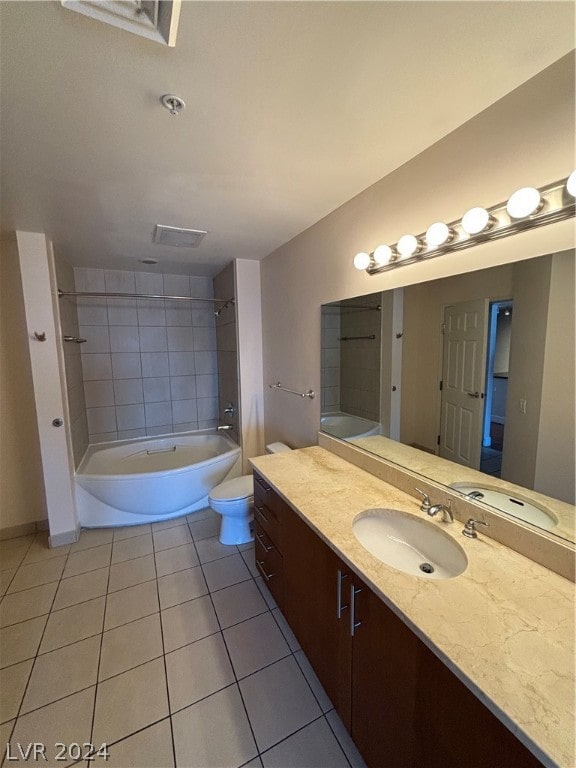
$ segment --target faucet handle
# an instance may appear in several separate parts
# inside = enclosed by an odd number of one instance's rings
[[[425,492],[418,488],[414,489],[420,494],[421,494],[423,498],[420,509],[423,512],[427,512],[431,507],[431,503],[429,495]]]
[[[478,535],[475,527],[478,523],[486,527],[489,527],[489,524],[485,522],[480,520],[476,520],[470,517],[465,524],[462,534],[469,538],[477,538]]]

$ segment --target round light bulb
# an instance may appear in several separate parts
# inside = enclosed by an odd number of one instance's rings
[[[471,235],[478,234],[482,232],[490,226],[490,215],[486,209],[479,207],[475,207],[467,211],[462,218],[461,227],[466,233]]]
[[[541,207],[541,194],[535,187],[524,187],[514,192],[509,199],[506,206],[507,212],[512,218],[519,219],[524,218],[533,214]]]
[[[452,233],[451,229],[443,222],[436,222],[427,229],[425,237],[428,246],[433,247],[438,247],[446,243],[451,239]]]
[[[568,192],[572,197],[576,197],[576,170],[569,175],[566,185],[566,188]]]
[[[373,257],[376,265],[381,266],[387,264],[393,260],[394,253],[391,247],[385,244],[381,244],[374,250]]]
[[[398,240],[397,247],[398,253],[405,258],[414,255],[420,249],[420,242],[414,235],[404,235]]]
[[[370,257],[368,253],[363,252],[359,252],[354,258],[354,264],[355,268],[359,270],[363,270],[367,269],[370,264]]]

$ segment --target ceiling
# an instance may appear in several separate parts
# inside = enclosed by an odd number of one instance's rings
[[[1,2],[1,70],[2,230],[44,231],[53,240],[56,252],[74,265],[151,270],[138,260],[151,257],[160,260],[156,270],[212,276],[233,258],[260,259],[417,154],[570,51],[574,45],[574,5],[570,2],[442,2],[295,2],[187,2],[183,3],[176,47],[171,49],[64,9],[59,2]],[[151,243],[155,223],[209,230],[198,249],[176,249]],[[167,91],[181,96],[188,104],[184,113],[172,118],[158,101]]]

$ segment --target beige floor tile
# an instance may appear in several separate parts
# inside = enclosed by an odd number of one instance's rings
[[[203,539],[196,542],[196,547],[198,554],[201,563],[205,563],[235,554],[237,550],[235,546],[222,544],[217,537],[210,537],[212,538]]]
[[[192,543],[157,552],[155,556],[158,576],[164,576],[178,571],[187,569],[198,565],[199,561],[196,549],[193,543]]]
[[[111,629],[115,627],[157,612],[159,608],[157,586],[155,581],[149,581],[108,595],[107,601],[105,623],[105,630]]]
[[[299,666],[307,680],[323,712],[325,713],[333,709],[333,705],[303,651],[299,650],[294,655]]]
[[[264,581],[263,577],[259,576],[254,580],[257,586],[268,606],[272,610],[278,607],[274,599]]]
[[[23,564],[28,564],[36,562],[41,562],[55,558],[62,557],[68,554],[72,545],[67,545],[50,548],[48,544],[48,532],[43,532],[37,534],[29,549],[24,559]]]
[[[101,597],[60,610],[53,611],[50,615],[40,648],[40,653],[46,653],[87,638],[102,632],[104,616],[105,598]]]
[[[106,594],[109,572],[109,568],[103,568],[73,577],[63,579],[60,583],[54,604],[53,610],[64,608],[68,606],[89,600]]]
[[[237,686],[233,685],[183,710],[172,717],[177,765],[192,768],[220,768],[224,766],[237,768],[256,756],[257,750]]]
[[[75,553],[87,549],[92,548],[111,543],[113,540],[113,529],[110,528],[106,529],[84,529],[82,530],[78,541],[71,545],[71,552]]]
[[[161,656],[163,652],[162,636],[159,612],[150,616],[120,626],[104,633],[102,641],[98,680],[103,680]]]
[[[35,536],[31,535],[32,536],[20,537],[3,541],[0,541],[0,570],[7,570],[13,568],[17,568],[21,563],[26,555],[29,548]]]
[[[156,522],[151,525],[152,531],[157,532],[155,531],[167,530],[167,529],[184,525],[187,525],[186,515],[178,517],[167,520],[161,521]]]
[[[321,710],[294,658],[290,656],[242,680],[239,684],[260,753],[266,750],[321,715]]]
[[[5,571],[0,571],[0,596],[3,596],[7,590],[16,572],[17,568],[13,568]]]
[[[254,581],[250,580],[226,588],[213,593],[212,597],[221,627],[226,628],[262,613],[268,611],[268,607]]]
[[[129,671],[100,683],[98,687],[92,742],[98,744],[105,742],[111,743],[168,716],[168,704],[164,663],[163,659],[156,659]]]
[[[239,553],[234,554],[234,555],[207,563],[202,566],[209,590],[213,591],[221,589],[251,578],[251,574]]]
[[[254,550],[254,542],[252,541],[244,544],[238,545],[238,550],[241,552],[249,551],[250,550]]]
[[[96,687],[92,687],[19,717],[11,740],[13,744],[19,743],[25,745],[34,742],[40,742],[46,746],[46,760],[38,761],[41,765],[51,767],[68,765],[72,763],[72,759],[62,761],[55,759],[60,755],[64,757],[71,757],[69,752],[62,754],[61,749],[54,746],[58,741],[66,745],[75,743],[81,745],[90,740],[94,700]],[[74,751],[71,756],[75,756]]]
[[[110,565],[110,560],[112,548],[112,544],[103,545],[75,552],[69,555],[63,575],[66,578],[103,568]]]
[[[58,582],[63,572],[66,561],[66,557],[54,558],[47,561],[43,562],[20,566],[8,590],[8,594],[21,591],[53,582]]]
[[[3,760],[6,754],[7,745],[11,740],[11,736],[16,720],[11,720],[4,723],[0,724],[0,762]]]
[[[221,520],[219,514],[217,517],[211,516],[199,521],[189,523],[189,528],[193,538],[196,541],[217,536],[219,533]]]
[[[147,524],[141,524],[143,525],[125,526],[118,527],[113,529],[113,541],[115,542],[127,539],[129,538],[141,536],[147,533],[151,533],[151,525]]]
[[[290,649],[270,612],[267,612],[224,630],[224,636],[236,675],[240,679],[290,654]]]
[[[205,508],[189,514],[185,517],[188,523],[193,523],[210,518],[212,518],[217,514],[209,507],[205,507]]]
[[[193,542],[187,525],[184,525],[159,531],[153,531],[154,547],[155,551],[158,552]]]
[[[165,652],[169,652],[219,631],[219,624],[209,596],[204,596],[166,609],[161,612]]]
[[[175,712],[235,682],[234,673],[230,663],[224,642],[220,634],[215,634],[193,643],[166,655],[166,664],[171,711]]]
[[[292,768],[308,768],[312,766],[330,766],[330,768],[348,768],[348,761],[337,740],[324,718],[319,718],[262,755],[263,768],[284,768],[288,765]]]
[[[113,592],[151,580],[156,578],[156,570],[154,554],[145,556],[112,565],[110,569],[110,578],[108,588],[108,592]]]
[[[253,577],[256,578],[261,575],[256,566],[255,559],[255,553],[253,548],[249,550],[243,551],[240,553],[244,561]]]
[[[276,608],[272,610],[272,615],[276,621],[289,646],[292,651],[296,651],[300,650],[300,645],[291,628],[283,615],[279,609]]]
[[[28,660],[0,670],[0,722],[4,722],[15,718],[18,713],[34,660]]]
[[[105,761],[97,760],[92,764],[101,768],[153,768],[174,768],[174,760],[172,740],[172,732],[169,717],[113,745],[109,749],[110,757]]]
[[[162,577],[158,579],[158,586],[160,597],[160,604],[162,609],[164,609],[201,596],[209,592],[200,566],[181,571]]]
[[[25,713],[93,685],[96,681],[99,654],[100,650],[100,636],[95,636],[37,657],[21,710]]]
[[[263,768],[263,765],[260,757],[258,756],[244,765],[242,768]]]
[[[327,713],[326,718],[331,728],[335,734],[342,748],[346,755],[350,765],[353,768],[366,768],[366,765],[356,746],[335,710],[333,710]]]
[[[112,559],[112,563],[115,564],[137,558],[152,554],[153,550],[152,537],[149,533],[137,537],[133,537],[120,541],[115,541],[113,546]]]
[[[32,658],[36,655],[48,617],[46,615],[0,629],[0,666],[4,667]]]
[[[5,596],[0,605],[0,626],[5,626],[39,616],[49,612],[59,583],[55,582],[17,593]]]

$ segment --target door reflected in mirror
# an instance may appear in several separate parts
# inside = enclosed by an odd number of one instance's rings
[[[322,306],[322,431],[376,453],[446,485],[465,483],[507,492],[510,500],[504,511],[534,524],[538,517],[523,517],[522,507],[534,503],[546,512],[546,497],[556,500],[552,516],[559,519],[550,532],[574,541],[575,459],[575,410],[574,251],[569,251],[327,304]],[[523,499],[521,489],[536,491]]]

